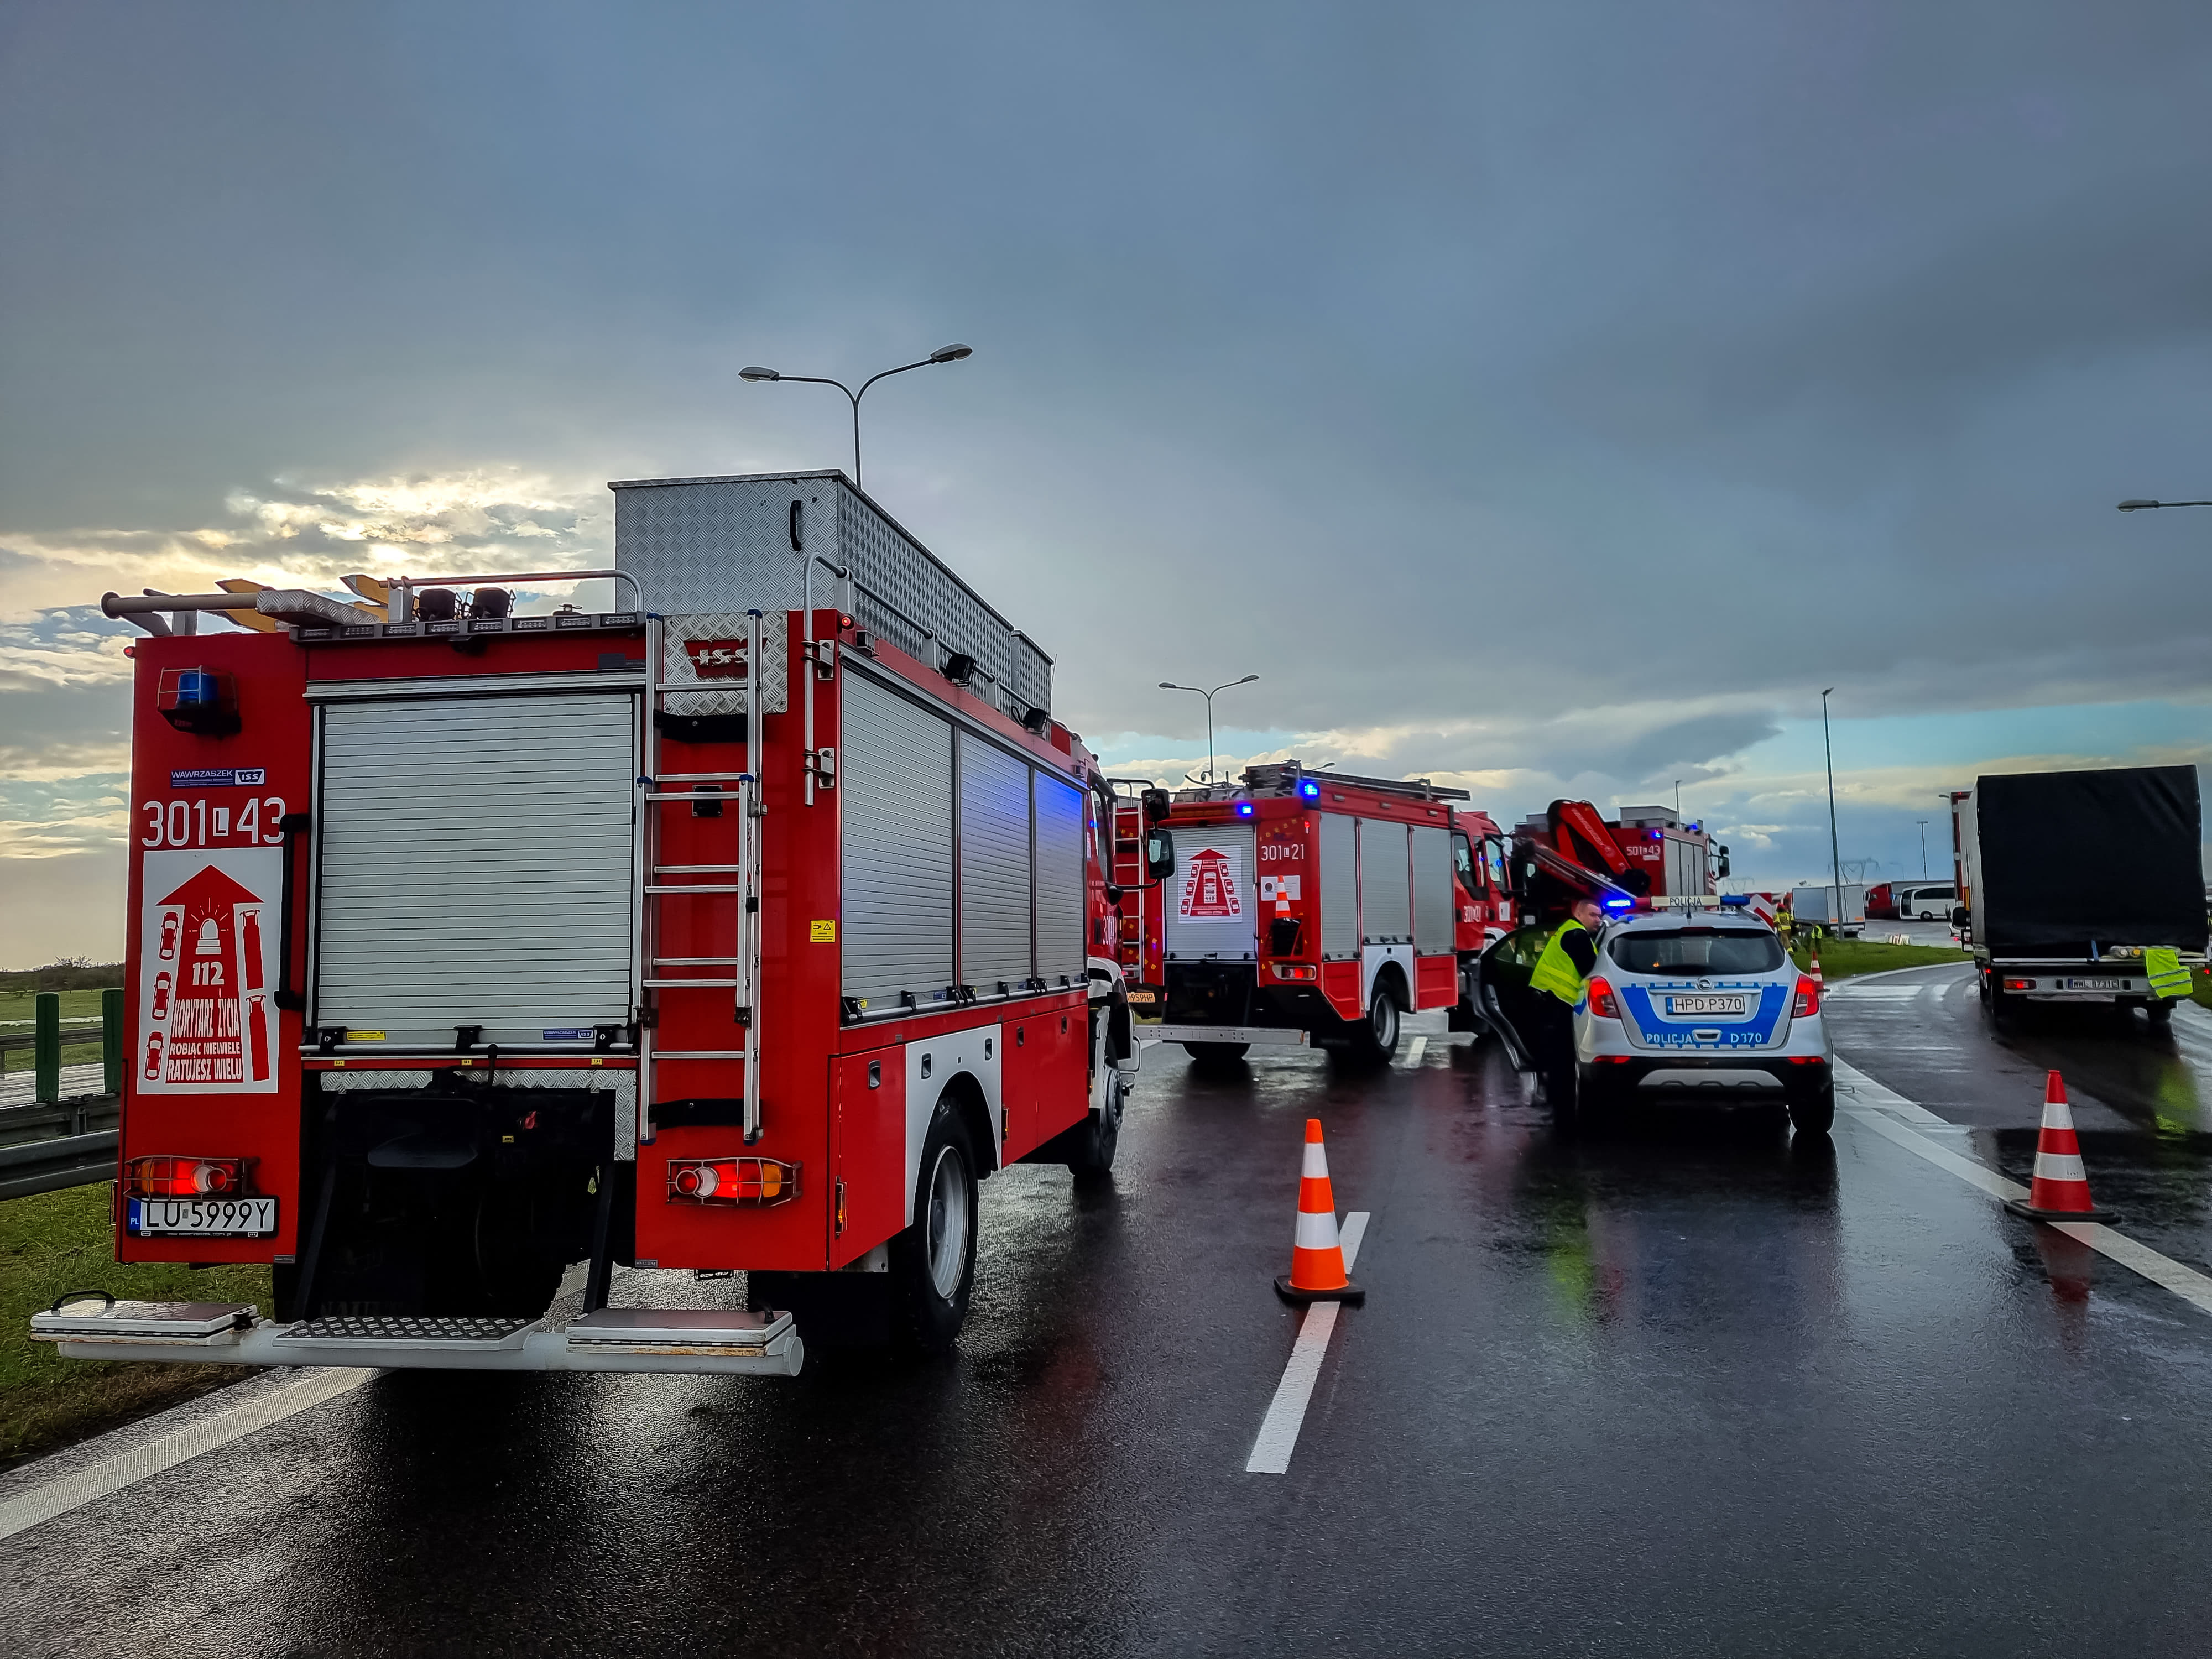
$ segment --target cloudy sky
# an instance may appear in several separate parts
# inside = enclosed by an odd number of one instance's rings
[[[14,3],[0,9],[0,967],[119,952],[127,682],[121,629],[84,607],[104,590],[606,558],[611,479],[844,465],[847,413],[835,391],[740,383],[742,365],[856,377],[959,339],[976,356],[879,386],[867,404],[869,489],[1058,658],[1058,709],[1121,770],[1170,776],[1205,762],[1200,705],[1155,683],[1264,678],[1220,698],[1222,750],[1462,781],[1503,817],[1571,793],[1611,804],[1680,798],[1763,885],[1821,874],[1828,857],[1818,693],[1832,698],[1844,857],[1918,874],[1918,820],[1981,769],[2212,757],[2212,512],[2118,514],[2123,496],[2211,497],[2212,11],[2174,3],[1345,5],[857,6]]]

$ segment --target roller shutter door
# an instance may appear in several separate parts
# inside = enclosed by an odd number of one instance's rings
[[[842,675],[842,724],[839,785],[843,895],[841,933],[842,994],[876,1010],[897,1005],[907,992],[922,1006],[942,999],[953,980],[953,762],[951,726],[946,720],[883,688],[857,671]]]
[[[960,977],[963,982],[987,993],[1025,982],[1032,973],[1030,771],[1029,764],[964,730],[957,737],[959,757],[958,832],[959,842]]]
[[[1389,822],[1361,820],[1358,824],[1362,942],[1366,943],[1409,943],[1411,939],[1411,912],[1408,879],[1407,825]]]
[[[1255,836],[1249,826],[1183,826],[1176,837],[1176,870],[1162,887],[1164,949],[1169,960],[1188,962],[1209,959],[1240,963],[1255,960],[1258,907],[1253,875]]]
[[[1086,983],[1088,965],[1085,937],[1088,903],[1084,849],[1084,801],[1082,790],[1038,770],[1033,774],[1036,887],[1036,974],[1051,988]]]
[[[1340,961],[1357,957],[1360,952],[1355,819],[1341,814],[1323,813],[1317,816],[1323,957]]]
[[[1443,828],[1416,827],[1410,831],[1413,872],[1414,938],[1418,954],[1436,954],[1453,950],[1455,939],[1454,884],[1449,831]]]
[[[482,1025],[483,1042],[541,1042],[546,1031],[629,1022],[630,1013],[636,705],[632,696],[578,694],[340,702],[325,708],[318,854],[316,1023],[386,1032],[387,1042],[453,1041],[456,1025]]]

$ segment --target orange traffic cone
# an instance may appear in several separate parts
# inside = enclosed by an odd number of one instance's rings
[[[1364,1290],[1350,1279],[1346,1272],[1320,1120],[1307,1120],[1291,1273],[1275,1279],[1276,1291],[1285,1299],[1302,1304],[1318,1301],[1364,1302]]]
[[[1824,975],[1817,952],[1817,945],[1809,948],[1809,975],[1816,984],[1824,987]]]
[[[2029,1198],[2026,1200],[2006,1199],[2005,1208],[2026,1218],[2045,1221],[2109,1221],[2116,1213],[2094,1206],[2060,1072],[2055,1069],[2048,1073],[2045,1101]]]

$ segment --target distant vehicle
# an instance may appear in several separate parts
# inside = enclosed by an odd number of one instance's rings
[[[1585,1112],[1642,1109],[1676,1100],[1785,1109],[1800,1133],[1825,1133],[1832,1125],[1835,1103],[1831,1050],[1821,1009],[1821,988],[1791,962],[1773,930],[1741,910],[1634,915],[1602,929],[1598,961],[1575,1018],[1578,1103]],[[1534,994],[1492,968],[1497,954],[1486,959],[1483,986],[1492,1021],[1524,1053],[1527,1046],[1511,1019]],[[1533,962],[1544,930],[1529,927],[1498,947]]]
[[[2173,949],[2193,973],[2202,969],[2208,937],[2201,846],[2202,810],[2196,769],[2179,765],[1985,775],[1953,796],[1958,898],[1967,920],[1984,1005],[1998,1022],[2015,1017],[2032,1004],[2092,1002],[2144,1008],[2154,1025],[2170,1020],[2174,1000],[2154,994],[2144,952],[2153,948]],[[2082,882],[2052,879],[2057,860],[2080,849],[2125,879]]]
[[[1842,911],[1839,921],[1834,915],[1837,890],[1830,884],[1800,886],[1789,892],[1794,924],[1798,929],[1817,927],[1852,937],[1863,930],[1868,915],[1863,884],[1846,883],[1841,886]]]
[[[1958,902],[1958,888],[1954,881],[1898,884],[1895,888],[1895,915],[1899,919],[1932,921],[1947,920]],[[1869,914],[1875,914],[1869,902]]]
[[[1865,908],[1868,918],[1893,920],[1899,917],[1896,884],[1883,883],[1867,888],[1865,898]]]

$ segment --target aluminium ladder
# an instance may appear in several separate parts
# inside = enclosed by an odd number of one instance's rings
[[[663,773],[659,714],[669,693],[697,693],[699,684],[667,678],[667,622],[657,614],[647,621],[647,691],[641,707],[640,799],[642,815],[635,843],[635,1003],[638,1018],[638,1140],[653,1141],[655,1063],[663,1060],[739,1060],[743,1066],[743,1127],[745,1144],[757,1142],[761,1133],[759,992],[761,984],[761,819],[766,815],[757,771]],[[732,995],[732,1019],[743,1032],[741,1046],[732,1048],[663,1048],[658,1041],[653,993],[662,990],[726,988]],[[737,836],[734,863],[672,864],[661,862],[662,814],[670,803],[697,805],[704,797],[734,805]],[[661,957],[660,905],[678,895],[728,898],[734,905],[736,954],[730,957]],[[748,768],[753,767],[764,724],[762,715],[763,611],[754,608],[746,613],[745,745]],[[702,969],[729,969],[727,975],[699,974]]]

